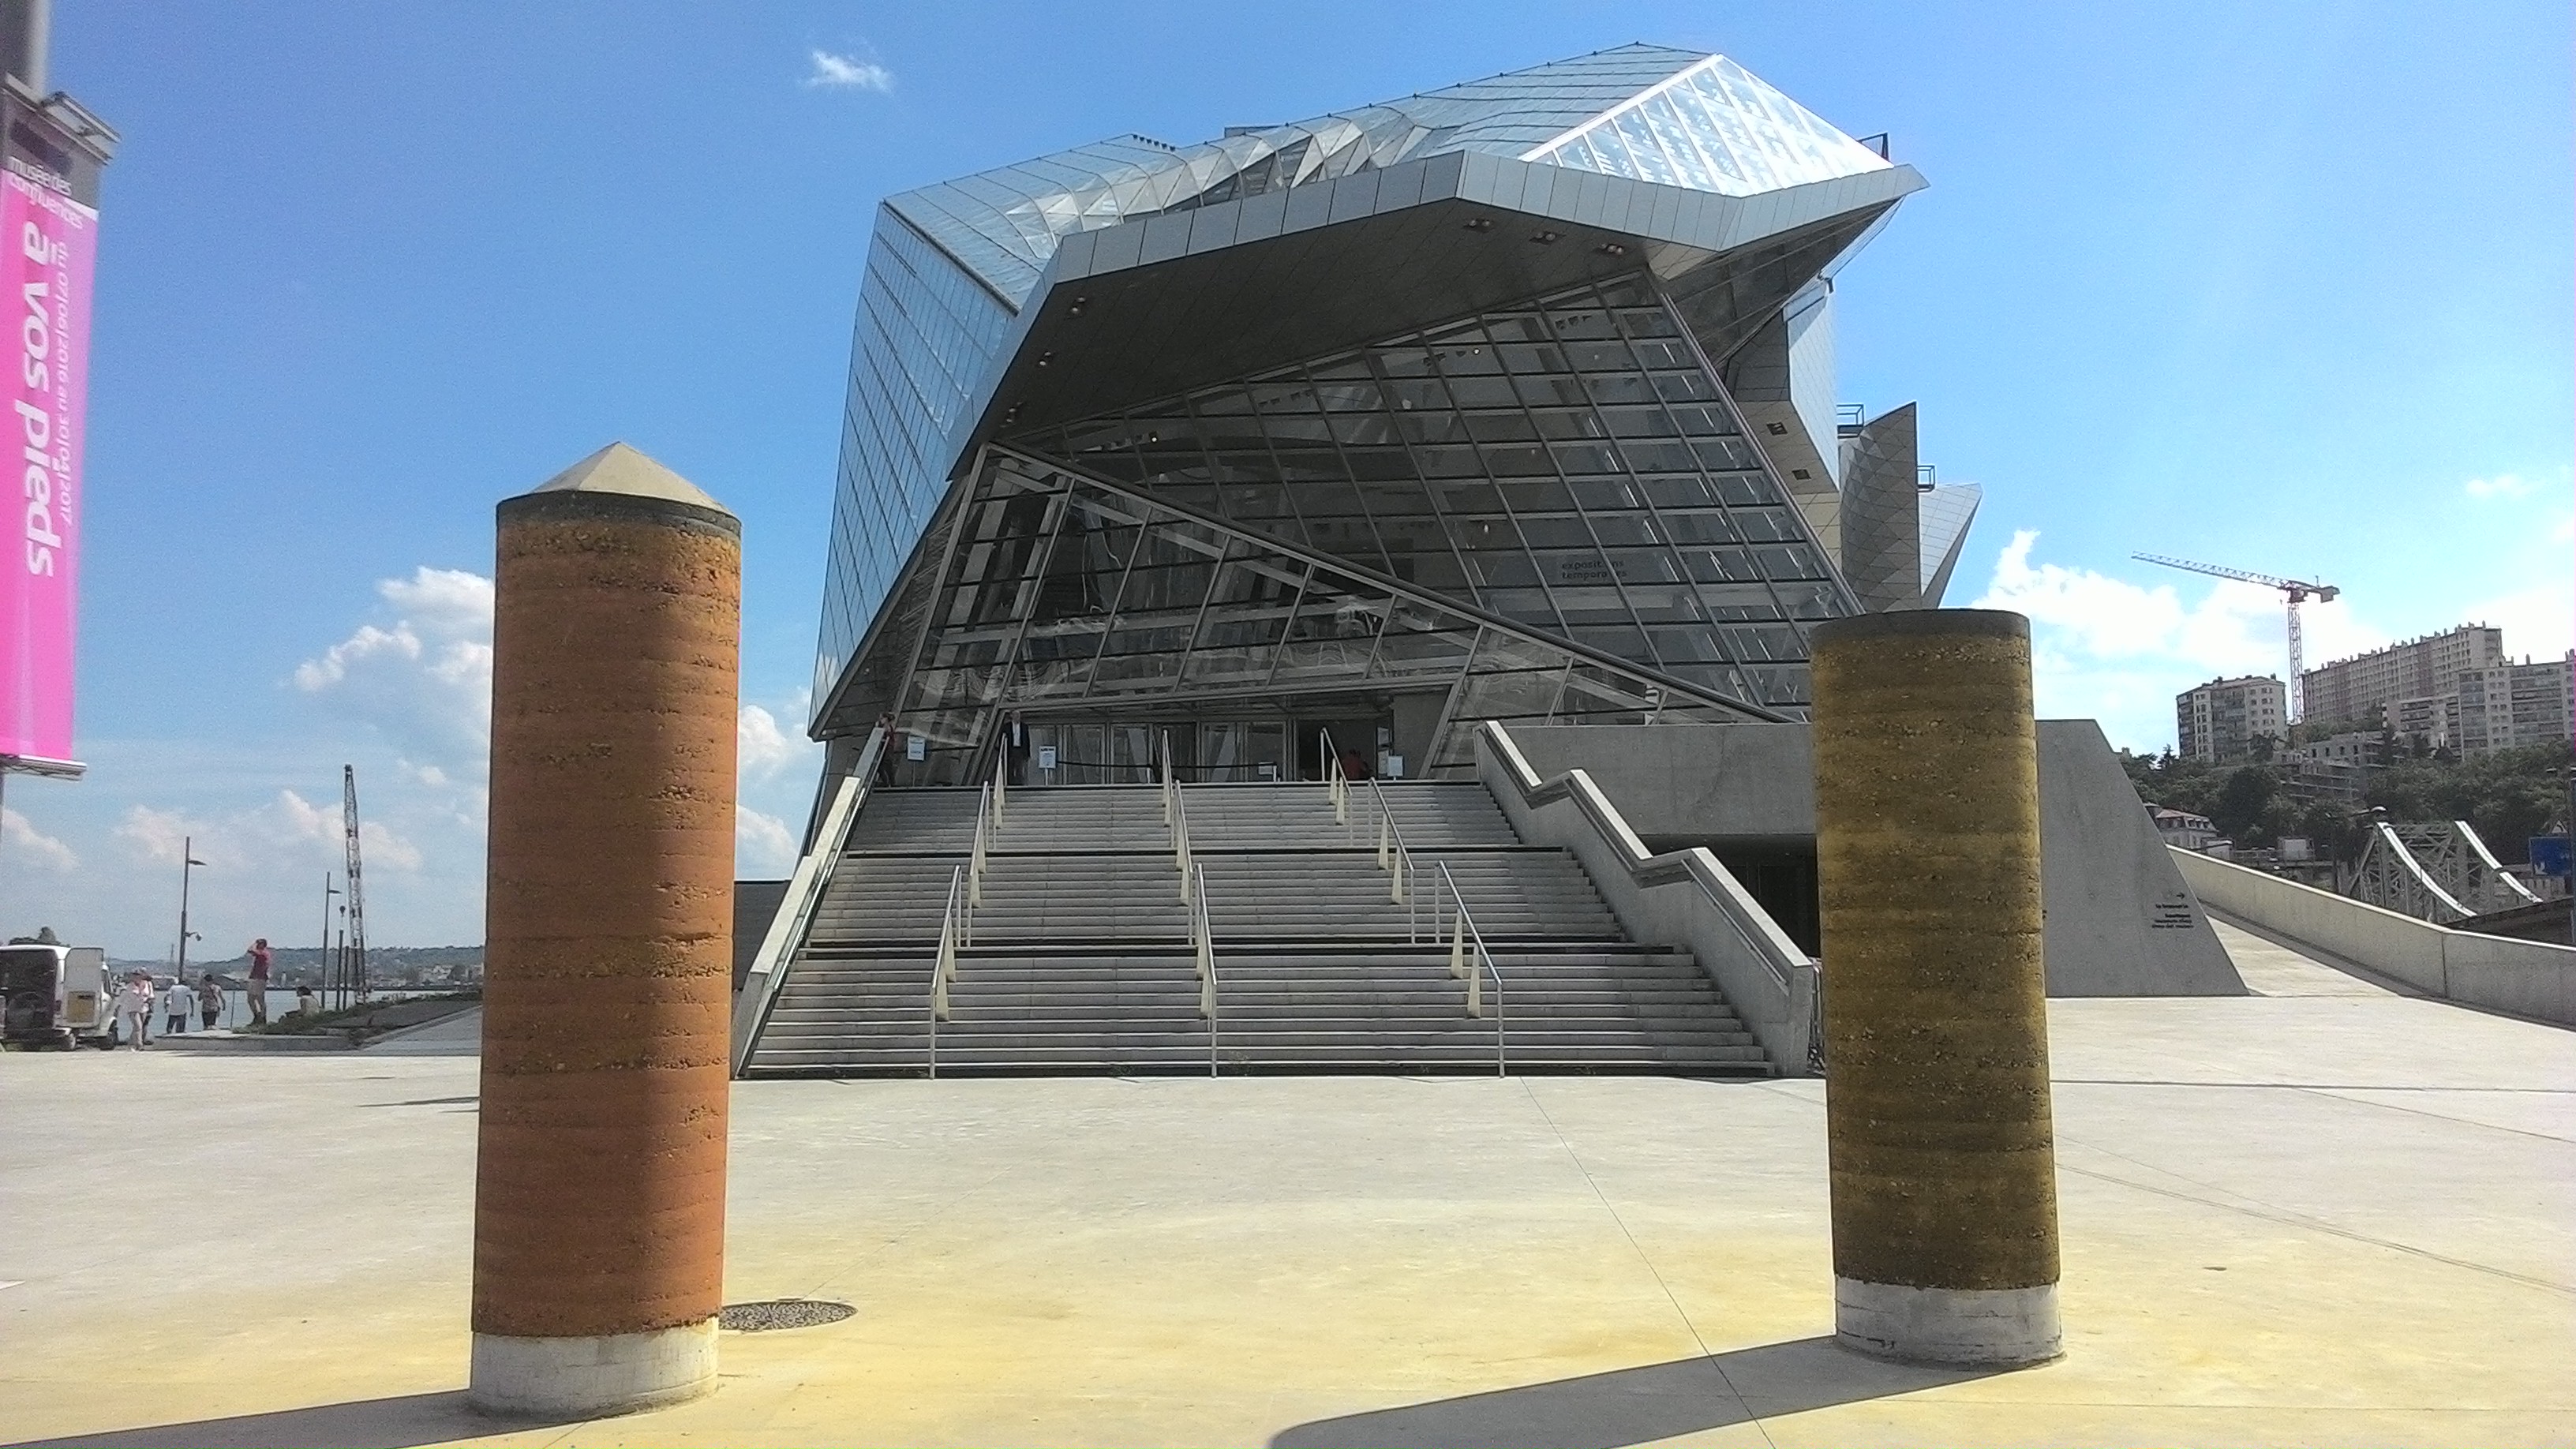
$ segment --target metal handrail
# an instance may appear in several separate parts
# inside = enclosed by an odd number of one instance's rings
[[[1003,748],[997,753],[991,779],[992,791],[991,813],[996,837],[1002,824],[1006,802],[1007,781],[1009,772],[1009,746],[1006,739]]]
[[[1200,981],[1200,1012],[1209,1024],[1209,1075],[1218,1076],[1218,978],[1203,866],[1195,866],[1196,890],[1191,912],[1194,958]]]
[[[839,864],[852,826],[870,793],[886,740],[881,732],[872,731],[855,768],[835,786],[811,839],[794,869],[785,894],[762,939],[744,986],[744,998],[735,1002],[729,1070],[737,1076],[746,1068],[808,929]]]
[[[1165,731],[1161,737],[1162,772],[1163,776],[1162,796],[1165,821],[1171,832],[1174,863],[1180,878],[1180,900],[1186,905],[1194,900],[1193,878],[1194,858],[1186,809],[1186,799],[1172,767],[1169,733]]]
[[[1368,780],[1379,817],[1376,850],[1378,867],[1390,872],[1390,901],[1408,907],[1408,943],[1419,944],[1418,923],[1412,881],[1418,868],[1395,820],[1379,780],[1373,777]],[[1337,820],[1349,825],[1348,805],[1349,780],[1332,746],[1329,730],[1319,730],[1320,745],[1330,762],[1326,771],[1328,795],[1335,807]]]
[[[1450,968],[1453,976],[1466,980],[1466,1009],[1469,1016],[1482,1018],[1481,984],[1487,975],[1493,980],[1498,1077],[1507,1075],[1505,989],[1503,979],[1471,916],[1445,861],[1438,862],[1439,887],[1456,910],[1447,927],[1450,939]],[[1435,890],[1435,940],[1440,928],[1440,894]],[[1472,943],[1476,962],[1468,961],[1468,945]],[[1481,976],[1476,969],[1479,964],[1483,969]]]
[[[929,1077],[936,1080],[938,1068],[938,1027],[951,1013],[949,986],[956,974],[957,955],[972,916],[965,897],[967,867],[960,866],[953,870],[934,961],[929,1028]]]
[[[1318,729],[1319,747],[1324,757],[1324,780],[1327,786],[1327,794],[1336,822],[1346,825],[1346,840],[1350,839],[1350,813],[1349,809],[1350,781],[1327,729]]]
[[[1368,781],[1379,815],[1377,854],[1379,866],[1390,871],[1390,900],[1408,907],[1408,943],[1419,943],[1415,898],[1412,884],[1417,868],[1379,781],[1372,778]]]
[[[979,803],[966,879],[966,899],[969,906],[980,906],[983,900],[982,881],[988,862],[988,840],[993,831],[993,812],[994,790],[992,782],[987,781],[979,790]]]

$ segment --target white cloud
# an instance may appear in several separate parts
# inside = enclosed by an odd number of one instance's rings
[[[781,818],[743,805],[737,805],[737,874],[747,878],[774,878],[786,876],[794,867],[800,840]]]
[[[378,581],[378,593],[405,615],[422,621],[424,625],[441,638],[489,639],[495,608],[495,585],[491,579],[468,571],[437,569],[421,565],[410,580],[390,579]]]
[[[754,704],[741,706],[738,719],[738,771],[745,781],[766,780],[774,777],[791,764],[820,754],[820,747],[807,740],[788,736],[769,709]]]
[[[492,655],[493,583],[470,572],[422,567],[409,578],[380,580],[377,591],[396,615],[388,626],[362,624],[344,640],[298,666],[293,677],[299,690],[323,697],[396,743],[414,771],[480,780],[488,759]]]
[[[2512,499],[2524,497],[2533,492],[2537,485],[2514,474],[2505,473],[2489,478],[2476,478],[2468,480],[2462,487],[2466,495],[2474,499]]]
[[[2576,645],[2576,581],[2563,574],[2555,580],[2518,591],[2491,597],[2461,610],[2461,619],[2501,627],[2508,654],[2517,660],[2527,655],[2536,659],[2557,658]]]
[[[2028,615],[2034,631],[2034,682],[2041,716],[2098,718],[2115,744],[2141,749],[2159,749],[2173,741],[2173,696],[2211,678],[2252,674],[2287,678],[2286,617],[2283,598],[2272,588],[2218,579],[2202,598],[2187,606],[2172,584],[2140,585],[2087,569],[2031,561],[2038,532],[2019,529],[1999,556],[1988,588],[1972,607],[2006,609]],[[2353,616],[2345,604],[2308,602],[2301,608],[2306,656],[2312,665],[2388,643],[2386,636]]]
[[[144,862],[176,867],[181,863],[183,852],[196,849],[192,838],[206,828],[176,811],[163,811],[137,804],[129,806],[115,833],[128,847],[130,853]]]
[[[891,91],[895,82],[894,74],[883,65],[818,49],[810,50],[811,70],[804,80],[805,85],[812,87],[855,88],[883,93]]]
[[[289,654],[279,702],[292,706],[291,727],[253,740],[215,724],[202,737],[96,742],[90,778],[40,807],[12,786],[7,804],[27,807],[49,835],[10,814],[0,828],[0,937],[48,923],[121,954],[159,956],[178,908],[182,841],[205,864],[192,876],[191,919],[219,957],[256,935],[304,942],[316,929],[323,875],[339,877],[344,861],[340,766],[353,763],[359,777],[370,940],[399,945],[470,943],[481,939],[487,823],[492,582],[478,573],[418,567],[379,582],[363,616],[311,624],[307,647]],[[742,700],[737,712],[738,775],[737,858],[742,876],[776,878],[793,869],[823,749],[803,736],[804,698],[785,692]],[[7,889],[10,881],[45,883],[42,892]]]
[[[76,853],[62,841],[38,831],[21,812],[0,807],[0,865],[10,866],[31,865],[36,868],[59,873],[74,871],[80,865]]]

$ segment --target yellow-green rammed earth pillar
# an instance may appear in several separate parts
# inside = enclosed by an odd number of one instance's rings
[[[2004,611],[1934,610],[1868,614],[1823,625],[1814,632],[1813,714],[1837,1339],[1868,1353],[1911,1361],[2002,1366],[2044,1362],[2062,1353],[2057,1291],[2060,1274],[2045,1018],[2035,735],[2027,619]]]

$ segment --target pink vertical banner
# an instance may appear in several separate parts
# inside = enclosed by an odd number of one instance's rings
[[[69,761],[73,752],[75,611],[88,330],[99,213],[14,170],[0,171],[0,306],[10,319],[0,338],[0,402],[7,405],[0,431],[12,460],[5,473],[19,477],[20,488],[3,492],[7,539],[0,546],[0,753]]]

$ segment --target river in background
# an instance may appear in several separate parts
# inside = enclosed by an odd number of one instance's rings
[[[216,1024],[220,1029],[247,1025],[250,1020],[247,990],[235,988],[225,991],[225,1009]],[[272,1024],[298,1009],[298,999],[295,990],[271,988],[266,994],[267,1017]],[[364,1001],[389,1001],[442,993],[435,989],[406,988],[368,991]],[[343,1000],[328,992],[316,991],[314,997],[322,1010],[331,1010]],[[163,1015],[156,1010],[151,1022],[150,1037],[162,1036]],[[202,1029],[202,1013],[192,1009],[186,1025],[191,1032]],[[345,998],[345,1004],[358,1004],[358,998]]]

